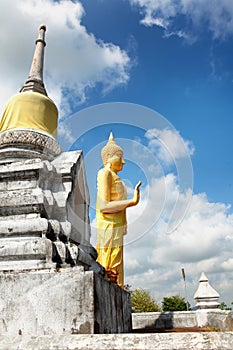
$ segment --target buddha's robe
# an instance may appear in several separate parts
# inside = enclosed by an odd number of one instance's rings
[[[96,213],[97,229],[97,244],[96,248],[98,253],[98,257],[97,261],[108,271],[110,271],[117,275],[117,283],[120,287],[124,287],[123,254],[123,237],[126,233],[127,226],[126,225],[126,209],[112,213],[104,213],[100,212],[101,203],[106,202],[125,200],[126,198],[126,189],[123,182],[116,173],[108,169],[103,168],[98,172],[97,183],[98,188],[97,195]],[[106,182],[106,178],[108,178],[108,182]]]

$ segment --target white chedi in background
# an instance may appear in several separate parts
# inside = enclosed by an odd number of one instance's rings
[[[220,304],[218,300],[220,296],[216,290],[210,285],[208,279],[205,274],[206,273],[202,272],[199,282],[199,285],[197,290],[194,296],[194,298],[196,301],[196,308],[199,309],[214,309],[218,308]]]

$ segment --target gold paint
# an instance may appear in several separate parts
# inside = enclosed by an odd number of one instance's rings
[[[4,109],[2,117],[0,123],[0,132],[13,129],[21,128],[32,129],[48,133],[56,138],[57,134],[57,126],[58,112],[56,107],[52,100],[46,96],[40,93],[30,91],[26,92],[20,93],[14,96],[9,100]]]
[[[97,231],[97,244],[96,248],[98,253],[98,257],[97,261],[106,269],[108,277],[112,282],[116,282],[123,289],[124,283],[123,250],[123,237],[127,232],[126,208],[139,204],[140,192],[139,188],[142,182],[139,182],[135,187],[133,199],[127,200],[126,188],[124,184],[117,174],[123,167],[125,163],[123,157],[123,151],[120,146],[117,145],[111,132],[108,142],[101,152],[104,167],[98,172],[97,183],[97,198],[96,209]]]

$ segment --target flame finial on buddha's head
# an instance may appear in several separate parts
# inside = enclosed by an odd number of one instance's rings
[[[113,156],[118,156],[119,158],[123,158],[123,149],[115,142],[114,137],[112,132],[111,130],[109,137],[107,144],[102,148],[101,155],[104,166]]]

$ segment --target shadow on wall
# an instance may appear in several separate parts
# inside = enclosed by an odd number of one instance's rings
[[[174,319],[174,312],[160,312],[158,313],[148,313],[132,314],[133,316],[133,332],[138,333],[139,333],[162,332],[166,330],[170,330],[174,328],[175,328]]]
[[[208,310],[168,312],[134,313],[132,315],[133,331],[134,333],[163,332],[174,330],[179,331],[209,331],[213,330],[228,331],[233,331],[233,311],[216,309],[217,310],[212,309]]]

